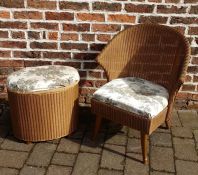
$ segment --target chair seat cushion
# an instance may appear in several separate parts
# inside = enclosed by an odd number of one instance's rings
[[[149,81],[142,79],[134,77],[125,77],[127,78],[123,78],[115,79],[109,82],[97,90],[93,95],[93,99],[109,104],[135,114],[140,115],[144,117],[152,118],[156,116],[158,114],[168,105],[168,101],[169,95],[167,90],[163,87],[159,85]]]
[[[78,72],[75,68],[67,66],[53,65],[49,65],[47,66],[43,66],[31,67],[25,68],[15,72],[8,76],[7,83],[7,85],[8,89],[12,91],[27,92],[37,91],[54,89],[56,88],[65,87],[73,83],[78,82],[80,78]]]

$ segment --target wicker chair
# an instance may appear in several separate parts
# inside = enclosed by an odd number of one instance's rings
[[[117,79],[128,77],[136,77],[158,85],[162,88],[166,89],[168,94],[167,103],[159,113],[152,117],[147,116],[144,114],[135,113],[117,106],[109,100],[101,100],[96,94],[102,87],[94,93],[91,103],[92,111],[96,116],[96,121],[93,135],[93,139],[95,139],[100,128],[101,120],[103,117],[121,124],[128,126],[141,132],[141,143],[143,159],[143,163],[147,164],[147,144],[148,136],[163,123],[165,122],[167,127],[170,128],[170,122],[174,99],[180,87],[184,82],[190,55],[190,49],[189,44],[185,37],[174,29],[167,26],[152,24],[139,24],[126,29],[121,32],[114,37],[97,58],[98,63],[103,67],[106,73],[109,83]],[[151,102],[149,106],[153,106]],[[103,96],[103,93],[99,95]]]

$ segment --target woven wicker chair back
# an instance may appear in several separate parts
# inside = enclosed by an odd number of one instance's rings
[[[189,46],[188,42],[182,34],[173,29],[169,27],[160,25],[152,24],[139,24],[141,25],[136,25],[124,30],[115,36],[110,42],[104,49],[98,57],[97,60],[102,66],[105,70],[109,81],[116,78],[122,77],[126,77],[131,76],[143,78],[148,80],[159,84],[167,88],[170,92],[177,81],[184,81],[185,76],[189,59]]]

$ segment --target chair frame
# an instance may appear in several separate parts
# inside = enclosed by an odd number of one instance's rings
[[[107,76],[107,80],[110,81],[114,79],[119,78],[134,76],[140,77],[159,84],[163,86],[168,89],[169,95],[168,106],[156,116],[153,118],[148,118],[126,111],[114,106],[105,103],[92,98],[91,103],[91,110],[96,116],[95,126],[93,135],[93,139],[96,139],[101,123],[103,117],[121,124],[132,128],[141,131],[141,142],[143,161],[144,165],[148,163],[147,152],[147,146],[148,136],[155,130],[163,123],[166,123],[167,128],[170,128],[171,115],[175,98],[177,93],[184,82],[190,57],[190,47],[188,42],[186,38],[180,33],[174,29],[170,27],[156,24],[139,24],[126,29],[117,34],[107,45],[99,55],[97,58],[97,62],[102,66]],[[178,40],[176,51],[170,49],[170,53],[175,53],[171,55],[171,59],[174,58],[172,65],[171,73],[169,77],[162,80],[155,77],[157,76],[150,76],[148,72],[145,72],[135,68],[136,64],[131,63],[131,61],[135,60],[136,55],[133,53],[138,51],[135,45],[131,45],[130,36],[132,40],[138,41],[139,38],[143,44],[147,44],[152,46],[155,42],[147,38],[149,31],[154,39],[155,37],[155,33],[159,32],[163,34],[165,39],[160,39],[162,43],[160,43],[162,47],[166,47],[167,43],[172,47],[170,43]],[[160,75],[162,69],[166,69],[166,64],[160,66],[157,74]],[[130,42],[126,44],[125,39],[129,40]],[[137,54],[137,58],[139,59],[142,57]],[[153,66],[151,61],[148,67]],[[159,58],[162,53],[158,53]],[[130,66],[126,68],[128,64],[132,64]],[[141,53],[145,51],[140,49]],[[124,49],[123,53],[119,53]],[[117,52],[119,56],[116,56],[116,52]],[[150,58],[148,54],[146,57]],[[163,46],[163,41],[165,43]],[[116,66],[113,64],[116,63]],[[181,47],[180,49],[178,45]]]

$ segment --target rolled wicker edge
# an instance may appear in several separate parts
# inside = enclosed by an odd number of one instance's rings
[[[166,117],[167,107],[162,111],[155,117],[151,119],[152,118],[148,118],[131,113],[132,112],[125,111],[119,108],[99,101],[95,99],[92,99],[91,102],[92,109],[92,113],[93,113],[100,116],[101,117],[106,118],[120,124],[130,127],[134,129],[139,130],[146,134],[150,134],[164,122]]]
[[[13,130],[14,136],[22,140],[27,141],[42,141],[56,139],[68,135],[76,129],[77,122],[78,106],[78,82],[66,87],[58,88],[51,90],[32,92],[25,93],[10,91],[8,88],[8,95],[10,106],[12,126]]]

